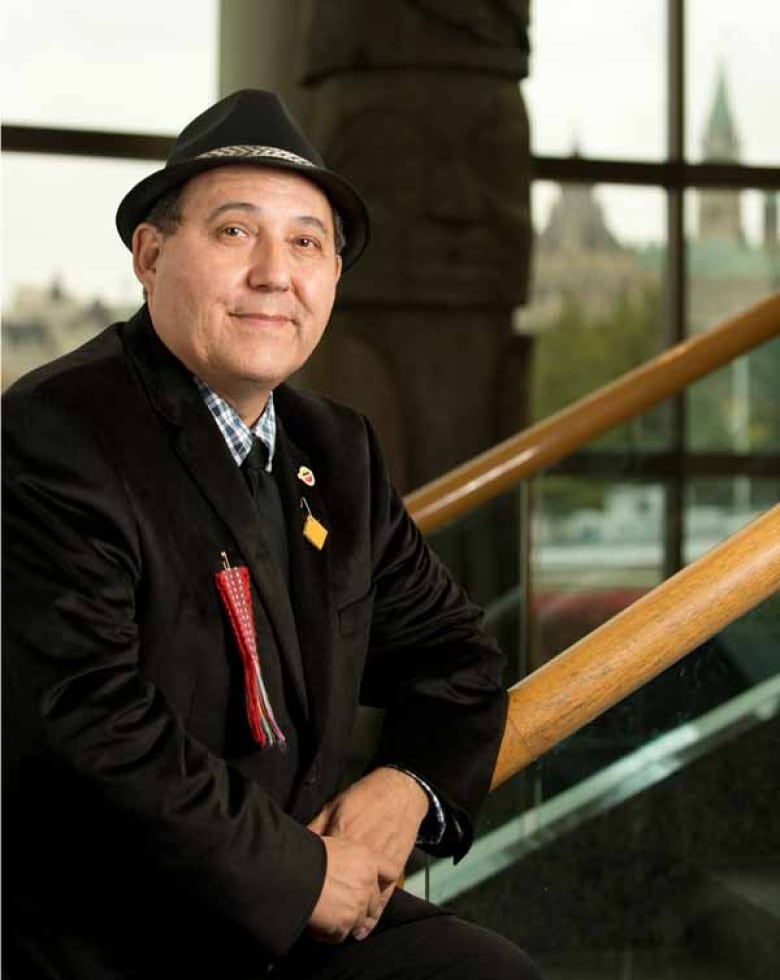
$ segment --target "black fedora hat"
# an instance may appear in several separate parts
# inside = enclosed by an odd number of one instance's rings
[[[231,94],[203,112],[185,127],[176,140],[164,167],[141,181],[124,197],[117,211],[116,222],[120,236],[127,247],[131,249],[133,232],[149,213],[152,207],[167,191],[200,173],[219,166],[241,164],[296,171],[320,187],[343,220],[346,242],[342,255],[345,270],[353,264],[366,246],[369,234],[369,219],[366,206],[356,190],[343,178],[326,168],[321,156],[308,141],[277,95],[269,91],[246,89]]]

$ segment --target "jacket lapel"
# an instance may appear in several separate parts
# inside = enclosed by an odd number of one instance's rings
[[[329,537],[320,550],[304,536],[305,520],[309,512],[332,534],[332,529],[325,504],[316,481],[317,461],[310,460],[306,453],[289,439],[279,418],[274,466],[286,514],[289,540],[291,592],[310,707],[314,742],[319,742],[327,726],[332,689],[333,669],[333,610],[331,584],[331,542]],[[311,487],[301,479],[304,467],[315,477]]]
[[[234,539],[241,559],[248,567],[264,610],[277,638],[280,655],[284,661],[305,717],[308,713],[308,700],[296,625],[287,587],[277,569],[261,522],[258,518],[242,476],[215,422],[186,369],[157,338],[145,308],[129,324],[126,332],[128,352],[135,362],[155,407],[175,428],[173,446],[186,468]],[[227,548],[231,565],[237,562]]]

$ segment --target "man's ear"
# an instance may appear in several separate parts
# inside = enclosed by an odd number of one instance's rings
[[[133,267],[136,277],[143,286],[148,295],[152,290],[156,273],[156,269],[163,239],[162,232],[152,224],[145,222],[137,225],[132,238]]]

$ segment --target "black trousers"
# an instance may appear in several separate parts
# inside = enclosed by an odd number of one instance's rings
[[[529,958],[516,946],[502,937],[403,892],[396,891],[374,932],[363,942],[349,941],[335,946],[303,939],[291,953],[271,974],[272,980],[435,980],[538,980],[542,980],[541,974]]]
[[[264,966],[248,946],[240,951],[225,947],[193,960],[183,947],[180,959],[173,963],[166,954],[165,962],[149,963],[139,969],[123,970],[101,960],[99,949],[82,949],[81,967],[72,955],[59,965],[27,944],[5,931],[3,947],[3,979],[13,980],[78,980],[86,975],[104,980],[172,980],[181,976],[191,980],[435,980],[542,980],[540,972],[524,953],[508,940],[398,890],[373,933],[364,942],[348,941],[337,946],[301,939],[286,958],[272,967]],[[70,939],[63,935],[62,946],[67,947]]]

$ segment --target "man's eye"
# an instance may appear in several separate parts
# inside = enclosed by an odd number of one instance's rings
[[[231,226],[224,226],[221,231],[222,235],[229,238],[235,239],[243,237],[245,234],[244,230],[238,226]]]
[[[316,249],[320,247],[319,243],[316,239],[306,236],[301,236],[296,240],[299,246],[305,249]]]

